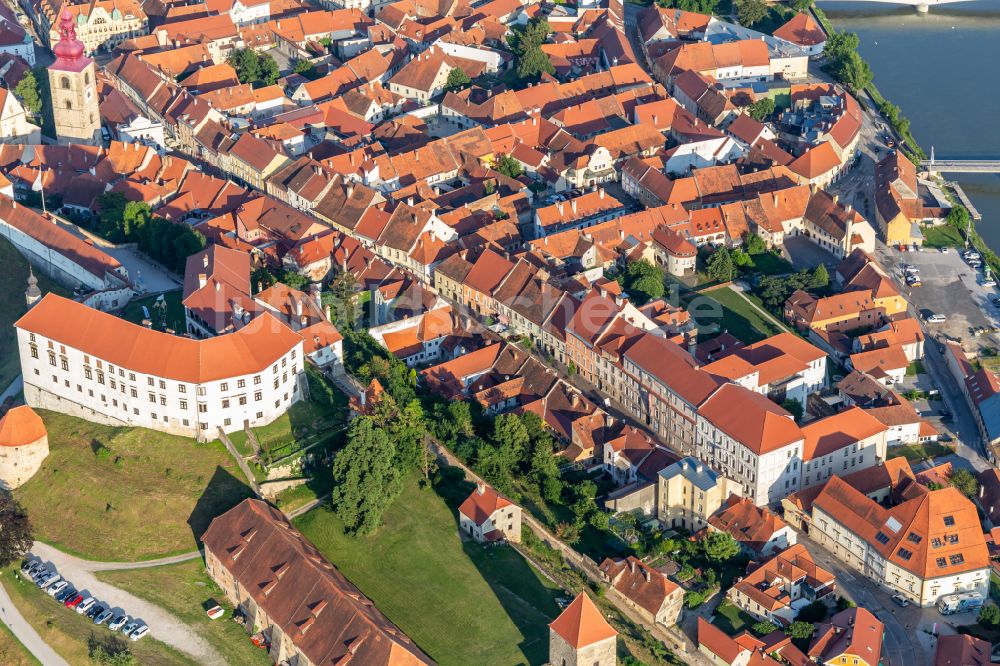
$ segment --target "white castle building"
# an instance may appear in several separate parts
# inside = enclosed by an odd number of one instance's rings
[[[49,409],[106,424],[136,426],[207,440],[217,438],[218,429],[229,432],[266,425],[280,416],[303,395],[304,369],[303,338],[273,315],[264,312],[235,333],[198,340],[155,331],[51,293],[36,303],[16,324],[26,403],[33,407]]]

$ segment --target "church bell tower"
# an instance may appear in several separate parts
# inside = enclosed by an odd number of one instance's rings
[[[56,60],[49,68],[50,95],[57,138],[60,144],[78,143],[96,145],[100,142],[100,120],[96,79],[96,68],[93,60],[84,55],[84,44],[77,39],[73,18],[68,9],[64,9],[60,17],[60,40],[54,47]]]

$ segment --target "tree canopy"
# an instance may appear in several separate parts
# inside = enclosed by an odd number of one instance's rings
[[[765,0],[736,0],[736,13],[740,24],[747,27],[751,27],[758,23],[767,16],[768,10]]]
[[[824,47],[824,56],[829,60],[829,71],[835,78],[856,93],[868,85],[872,80],[873,76],[869,66],[860,56],[857,52],[859,39],[856,34],[844,31],[835,31],[830,34]]]
[[[27,512],[8,490],[0,490],[0,567],[5,567],[23,558],[31,548],[34,540],[32,525]]]
[[[646,260],[641,260],[628,263],[623,275],[623,286],[635,302],[640,305],[650,300],[654,300],[663,297],[665,290],[665,277],[662,269]]]
[[[501,154],[494,159],[493,167],[496,171],[505,175],[511,178],[517,178],[524,173],[523,167],[517,159],[505,154]]]
[[[752,103],[749,107],[749,115],[757,121],[762,121],[769,116],[775,111],[775,103],[773,98],[769,97],[764,97]]]
[[[234,49],[227,58],[226,62],[233,67],[240,82],[244,84],[251,84],[255,87],[259,87],[273,85],[279,77],[280,73],[276,62],[269,54],[257,52],[251,49]]]
[[[735,267],[729,250],[725,247],[721,247],[713,253],[709,259],[706,271],[709,278],[713,280],[723,282],[731,280],[735,274]]]
[[[728,532],[713,532],[704,538],[702,545],[705,555],[710,561],[717,562],[724,562],[736,556],[740,551],[740,546]]]
[[[522,80],[536,80],[544,73],[552,74],[556,71],[548,56],[541,48],[547,37],[552,31],[551,27],[545,18],[532,18],[523,30],[514,33],[510,41],[515,55],[517,76]]]
[[[27,112],[33,115],[38,115],[41,111],[43,107],[43,103],[37,80],[33,71],[30,71],[25,73],[13,90],[14,95],[20,102]]]
[[[149,205],[145,202],[129,201],[119,192],[107,192],[97,198],[98,217],[95,232],[113,242],[136,242],[140,250],[176,272],[183,272],[187,257],[203,249],[205,245],[205,237],[188,224],[176,223],[154,216]]]
[[[952,485],[969,498],[975,498],[979,492],[979,483],[975,476],[967,469],[962,468],[953,472],[949,480]]]
[[[463,89],[471,83],[471,79],[467,73],[460,67],[454,67],[449,73],[447,79],[445,89],[451,91],[457,91]]]
[[[380,524],[382,513],[402,490],[403,475],[397,465],[397,449],[385,430],[377,427],[374,420],[367,416],[360,416],[353,421],[348,432],[346,445],[334,458],[332,471],[334,482],[331,503],[336,514],[342,520],[346,533],[354,535],[365,535],[374,532]]]

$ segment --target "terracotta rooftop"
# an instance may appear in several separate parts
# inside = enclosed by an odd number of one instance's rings
[[[18,447],[33,443],[48,434],[43,422],[36,412],[29,406],[23,405],[11,408],[0,420],[0,447]]]
[[[571,646],[578,649],[609,639],[616,637],[618,633],[607,621],[586,592],[583,592],[571,603],[564,610],[550,625],[550,629],[560,636]]]

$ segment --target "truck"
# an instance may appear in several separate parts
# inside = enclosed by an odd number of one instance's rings
[[[944,595],[937,600],[937,608],[942,614],[947,615],[964,612],[976,611],[982,607],[984,603],[984,599],[981,595],[974,593],[962,593],[956,594]]]

